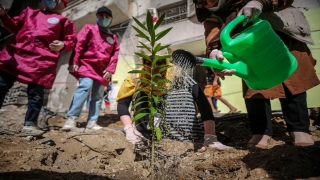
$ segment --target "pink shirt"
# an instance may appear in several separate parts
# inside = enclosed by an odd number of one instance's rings
[[[62,51],[69,51],[73,49],[75,42],[76,30],[73,22],[59,14],[57,14],[47,11],[35,10],[28,7],[18,16],[10,18],[6,13],[1,19],[5,28],[16,35],[15,39],[8,43],[4,49],[0,52],[0,69],[17,77],[17,80],[23,83],[28,83],[30,82],[41,85],[48,89],[52,88],[53,83],[56,76],[57,68],[56,70],[60,52],[50,51],[49,44],[56,40],[63,41],[65,45]]]
[[[108,71],[114,73],[117,65],[119,52],[120,50],[118,42],[116,35],[112,34],[107,34],[100,31],[99,30],[98,26],[90,24],[86,24],[77,35],[77,43],[74,51],[71,57],[69,64],[72,65],[78,65],[79,67],[78,72],[74,73],[75,77],[82,76],[91,78],[98,81],[105,86],[109,85],[109,80],[103,78],[103,71]]]

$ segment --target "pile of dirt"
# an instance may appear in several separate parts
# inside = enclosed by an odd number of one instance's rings
[[[65,133],[59,129],[65,122],[62,114],[49,117],[48,122],[51,128],[41,136],[22,136],[20,132],[22,125],[26,108],[25,106],[18,106],[11,105],[5,106],[4,111],[0,113],[0,168],[0,179],[89,179],[150,179],[150,149],[142,153],[134,153],[133,145],[126,140],[118,116],[114,114],[99,116],[98,124],[106,127],[98,131],[85,131],[85,123],[87,114],[82,114],[78,123],[79,129]],[[314,126],[310,127],[312,138],[316,141],[314,146],[308,147],[299,147],[293,146],[291,138],[288,134],[282,116],[273,118],[274,135],[267,150],[253,149],[247,149],[246,144],[252,136],[247,119],[245,118],[217,123],[217,131],[222,134],[218,137],[223,143],[235,147],[227,151],[220,151],[208,148],[205,152],[198,152],[199,144],[186,143],[165,139],[156,143],[155,174],[156,179],[320,179],[320,130]],[[312,126],[315,120],[310,119]]]

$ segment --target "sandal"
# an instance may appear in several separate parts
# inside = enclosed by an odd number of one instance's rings
[[[227,113],[230,114],[237,114],[241,112],[240,110],[238,111],[237,112],[237,108],[236,110],[231,110]]]
[[[314,145],[314,141],[310,136],[308,133],[302,132],[291,132],[289,133],[293,140],[293,144],[296,146],[310,146]]]
[[[249,142],[248,141],[247,148],[254,148],[267,149],[268,147],[269,141],[270,143],[271,136],[265,135],[253,135],[253,136]]]
[[[232,148],[233,147],[227,146],[223,144],[217,140],[217,136],[212,134],[205,134],[204,138],[204,142],[201,149],[199,150],[201,151],[205,151],[207,147],[210,148],[219,150],[223,151],[221,150],[228,150]]]

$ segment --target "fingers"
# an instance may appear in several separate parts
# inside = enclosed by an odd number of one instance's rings
[[[58,40],[54,40],[53,42],[49,44],[49,48],[53,51],[60,51],[62,48],[63,50],[64,44],[63,42]]]
[[[223,56],[221,51],[217,49],[215,49],[211,51],[210,56],[211,59],[222,60],[224,60],[224,56]]]
[[[78,70],[79,66],[77,65],[71,65],[73,66],[69,66],[68,69],[69,72],[74,72]]]

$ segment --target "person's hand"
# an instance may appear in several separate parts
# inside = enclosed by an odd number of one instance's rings
[[[59,51],[64,48],[64,43],[63,42],[58,40],[54,40],[53,42],[49,44],[49,48],[53,51]]]
[[[223,80],[226,78],[223,76],[231,76],[237,71],[234,69],[230,69],[232,70],[225,69],[221,71],[216,69],[213,69],[214,73],[218,76]]]
[[[0,5],[0,16],[3,16],[6,12],[5,8],[2,4],[1,2]]]
[[[211,59],[220,60],[224,60],[224,56],[223,56],[221,51],[217,49],[215,49],[211,51],[210,55],[209,55]]]
[[[104,72],[103,70],[103,75],[104,73],[103,78],[106,79],[110,79],[112,77],[112,73],[105,70]]]
[[[72,65],[68,67],[68,71],[70,72],[74,72],[78,70],[79,66],[77,65]]]
[[[124,130],[126,137],[126,139],[130,142],[135,146],[134,149],[135,152],[140,152],[145,151],[147,147],[146,147],[145,143],[147,140],[134,126],[130,124],[131,125],[128,125],[124,126]]]
[[[245,16],[245,20],[243,22],[243,26],[244,26],[249,22],[251,22],[257,18],[261,14],[263,7],[263,6],[260,2],[253,0],[251,1],[250,1],[239,11],[238,16],[243,15]]]

